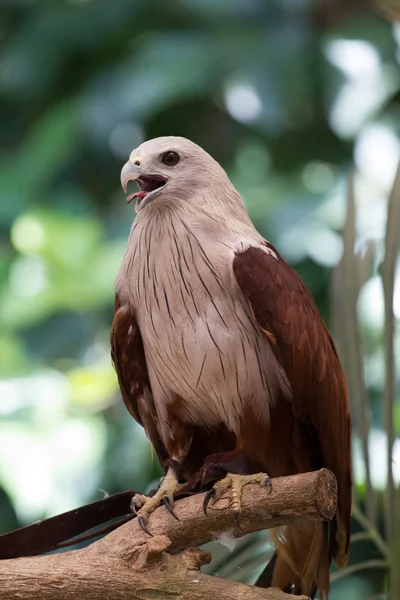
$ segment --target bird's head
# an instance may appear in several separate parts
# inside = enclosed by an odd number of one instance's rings
[[[193,204],[197,202],[214,202],[216,194],[228,196],[236,193],[227,175],[220,165],[205,151],[200,147],[186,138],[180,137],[160,137],[145,142],[131,152],[128,162],[123,167],[121,173],[121,183],[123,190],[127,193],[129,181],[135,181],[141,189],[128,195],[126,199],[128,203],[136,199],[135,212],[141,211],[156,200],[158,206],[169,205]]]

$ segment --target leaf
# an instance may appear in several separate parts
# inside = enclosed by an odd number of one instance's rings
[[[394,408],[396,377],[394,346],[394,337],[395,321],[393,303],[394,299],[395,269],[396,262],[399,256],[400,241],[400,164],[399,164],[388,203],[387,224],[385,243],[385,256],[382,266],[382,277],[384,293],[385,314],[384,337],[384,342],[386,373],[384,394],[385,406],[385,422],[387,438],[387,467],[388,473],[385,497],[385,522],[386,536],[388,541],[392,538],[395,515],[395,496],[392,460],[394,441],[394,417],[393,412]]]

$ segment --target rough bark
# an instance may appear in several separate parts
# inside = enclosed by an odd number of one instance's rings
[[[241,532],[234,524],[228,498],[223,498],[208,507],[208,517],[202,511],[203,494],[183,499],[176,503],[175,511],[180,521],[176,521],[163,506],[157,509],[149,520],[149,528],[154,534],[153,538],[145,534],[134,519],[86,548],[65,553],[0,561],[0,587],[2,600],[75,600],[83,598],[87,600],[113,599],[134,600],[188,599],[198,600],[213,597],[221,600],[262,598],[272,600],[283,600],[290,597],[276,588],[262,589],[205,575],[200,572],[200,566],[210,561],[210,554],[197,549],[199,545],[216,539],[222,533],[238,537],[244,534],[287,524],[299,519],[328,520],[335,514],[337,491],[335,477],[329,470],[323,470],[290,477],[274,479],[271,494],[266,487],[251,484],[244,487],[242,497]]]

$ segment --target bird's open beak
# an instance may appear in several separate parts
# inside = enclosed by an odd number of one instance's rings
[[[120,177],[121,183],[122,188],[125,193],[127,192],[127,186],[129,181],[138,179],[142,173],[142,171],[139,166],[132,164],[129,160],[122,168]]]
[[[146,204],[156,195],[157,191],[167,183],[168,179],[162,175],[143,171],[140,167],[129,161],[123,166],[121,173],[121,186],[126,194],[129,181],[136,181],[140,188],[138,191],[127,196],[126,201],[129,203],[134,199],[138,200],[136,204],[137,208],[144,206]]]

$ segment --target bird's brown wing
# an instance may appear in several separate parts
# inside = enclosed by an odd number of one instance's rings
[[[143,426],[162,464],[167,460],[168,454],[161,440],[157,427],[157,417],[148,374],[143,344],[139,328],[135,316],[126,304],[122,303],[116,294],[113,320],[110,338],[111,344],[111,355],[116,371],[123,400],[128,410],[135,420]]]
[[[346,380],[333,342],[310,293],[297,274],[267,241],[266,245],[276,256],[254,247],[235,255],[233,265],[234,273],[240,289],[248,300],[255,317],[261,327],[275,336],[276,344],[271,336],[267,335],[279,361],[283,366],[292,388],[292,409],[296,420],[312,429],[311,435],[318,441],[314,450],[320,454],[317,462],[333,471],[338,481],[338,506],[336,520],[333,524],[331,550],[336,563],[341,567],[347,562],[349,549],[349,524],[351,505],[351,469],[350,436],[351,428]]]

